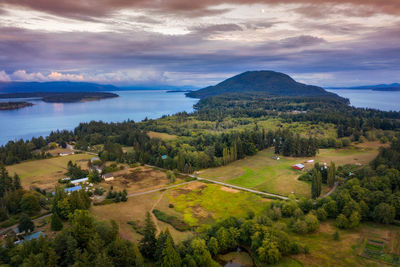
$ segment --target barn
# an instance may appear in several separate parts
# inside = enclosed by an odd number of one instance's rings
[[[292,169],[299,170],[303,170],[304,169],[304,165],[302,164],[296,164],[292,166]]]

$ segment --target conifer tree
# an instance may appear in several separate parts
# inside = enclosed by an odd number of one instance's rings
[[[61,220],[57,213],[53,213],[51,217],[51,230],[56,231],[60,231],[63,227],[62,221]]]
[[[331,161],[328,173],[328,176],[327,183],[329,187],[333,187],[335,182],[336,170],[335,164],[332,162]]]
[[[141,252],[144,256],[148,258],[153,259],[154,257],[156,246],[157,241],[156,236],[156,227],[154,223],[151,218],[151,216],[149,212],[147,212],[146,215],[144,231],[143,237],[140,241],[139,246]]]

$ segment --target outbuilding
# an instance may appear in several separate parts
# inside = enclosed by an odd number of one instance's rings
[[[83,178],[74,180],[71,181],[71,183],[75,185],[80,185],[78,184],[86,182],[88,181],[88,177]]]
[[[103,175],[103,179],[106,181],[110,181],[114,180],[114,176],[113,173],[108,173]]]
[[[303,170],[304,169],[304,165],[302,164],[296,164],[292,166],[292,169],[299,170]]]

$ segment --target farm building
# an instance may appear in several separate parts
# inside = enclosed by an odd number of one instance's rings
[[[110,181],[114,180],[114,176],[113,173],[109,173],[105,174],[102,176],[105,181]]]
[[[72,180],[71,183],[75,185],[79,185],[80,183],[87,182],[88,181],[88,177],[84,178],[78,179],[75,180]]]
[[[65,192],[68,193],[69,193],[80,190],[83,188],[79,185],[77,186],[66,188],[65,187]]]
[[[70,152],[64,152],[58,154],[61,156],[65,156],[72,155],[75,153],[72,151]]]
[[[299,170],[303,170],[304,169],[304,165],[302,164],[296,164],[292,166],[292,169]]]

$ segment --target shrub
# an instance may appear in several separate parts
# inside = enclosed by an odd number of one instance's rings
[[[154,208],[153,213],[156,217],[159,220],[167,223],[174,227],[176,230],[184,232],[182,231],[185,231],[190,230],[190,226],[185,223],[185,222],[174,216],[170,215],[167,214],[159,210],[155,209]]]

